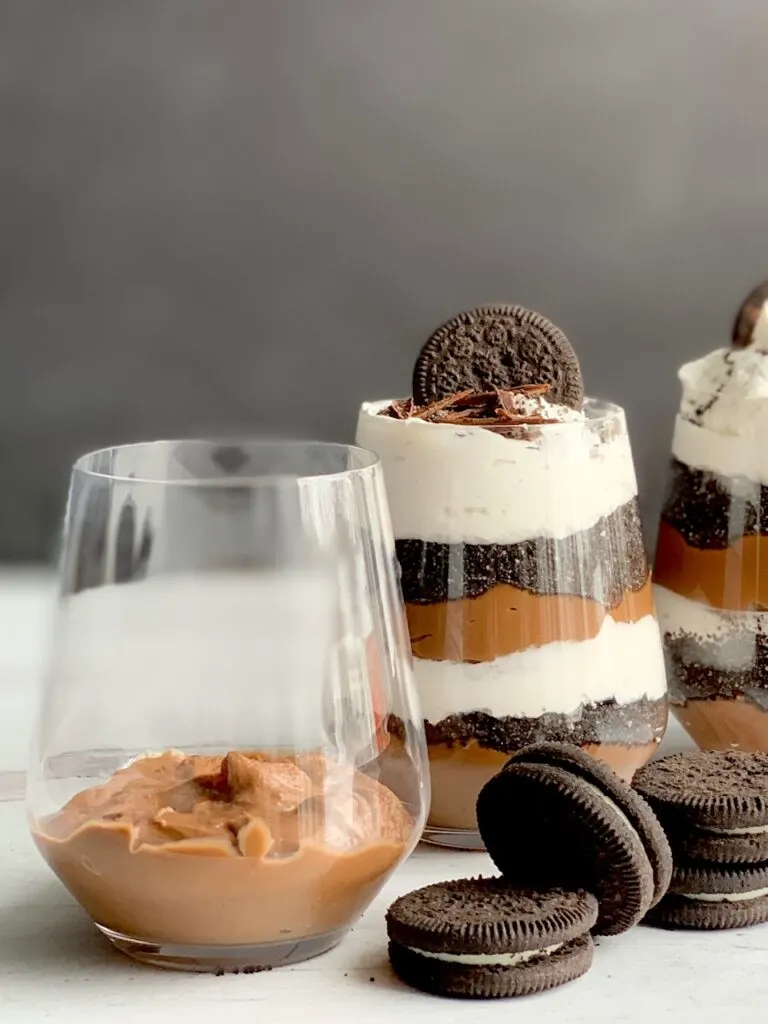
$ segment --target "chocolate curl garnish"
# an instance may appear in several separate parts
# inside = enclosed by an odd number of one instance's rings
[[[515,405],[515,398],[537,398],[547,393],[551,386],[547,383],[521,385],[515,388],[481,392],[468,390],[457,393],[423,407],[415,407],[411,399],[396,400],[382,413],[400,420],[419,419],[427,422],[479,427],[498,432],[507,431],[511,428],[543,425],[561,422],[535,412],[525,413],[518,411]]]
[[[412,417],[431,421],[437,418],[437,414],[473,397],[476,394],[470,390],[468,390],[437,401],[425,407],[422,407],[414,410]]]
[[[392,402],[387,411],[393,418],[400,420],[405,420],[409,418],[413,415],[413,399],[410,397],[406,399],[399,399]]]

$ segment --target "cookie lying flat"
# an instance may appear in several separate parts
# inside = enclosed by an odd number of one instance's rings
[[[598,916],[596,898],[585,892],[515,890],[499,878],[478,878],[441,882],[412,892],[393,902],[387,914],[390,960],[397,975],[409,985],[435,995],[479,999],[528,995],[567,983],[585,973],[592,964],[593,944],[589,931]]]
[[[733,751],[691,751],[665,757],[642,768],[635,776],[633,786],[654,809],[668,834],[677,861],[699,860],[716,864],[744,864],[768,861],[768,754]]]
[[[572,347],[563,333],[543,316],[517,305],[495,305],[475,308],[461,313],[437,329],[424,345],[414,367],[412,384],[414,401],[426,405],[466,390],[481,392],[512,388],[528,384],[550,384],[547,400],[577,409],[582,407],[584,392],[579,363]]]
[[[522,749],[481,791],[477,805],[478,828],[492,859],[509,883],[537,888],[550,886],[587,890],[597,897],[599,908],[595,934],[619,934],[637,923],[663,896],[669,884],[672,868],[671,854],[665,835],[649,806],[611,770],[577,748],[562,744],[544,743]]]
[[[676,867],[668,895],[646,916],[646,924],[673,929],[704,929],[708,930],[746,927],[768,922],[768,866],[731,868],[701,865]]]

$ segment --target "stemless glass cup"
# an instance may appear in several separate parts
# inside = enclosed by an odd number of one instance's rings
[[[381,416],[390,402],[365,403],[358,419],[357,442],[377,452],[382,460],[400,565],[417,683],[425,721],[432,782],[432,799],[424,839],[445,845],[473,849],[481,846],[474,808],[479,790],[518,748],[543,739],[576,743],[628,778],[656,751],[667,721],[664,663],[638,509],[636,481],[623,409],[588,399],[581,420],[498,430]]]
[[[389,517],[376,455],[353,447],[318,443],[195,440],[134,445],[87,454],[74,467],[66,517],[56,632],[29,774],[28,806],[32,835],[45,860],[115,947],[145,962],[191,970],[259,969],[307,959],[336,945],[419,839],[430,795],[423,726],[414,687]]]
[[[764,399],[744,399],[743,419],[753,427],[749,433],[723,435],[679,414],[675,423],[669,481],[660,521],[654,563],[655,596],[666,649],[672,710],[693,740],[703,749],[768,751],[768,493],[768,460],[764,441],[768,427],[768,410]],[[712,406],[711,395],[697,395],[686,393],[691,409],[706,410]]]

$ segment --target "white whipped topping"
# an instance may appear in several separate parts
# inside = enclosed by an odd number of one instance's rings
[[[726,476],[743,476],[763,483],[768,482],[768,449],[763,441],[768,434],[768,309],[764,308],[757,323],[752,343],[745,349],[722,348],[681,367],[678,374],[682,387],[680,411],[676,421],[672,449],[676,458],[692,467]]]
[[[390,404],[389,400],[363,404],[358,421],[356,443],[377,453],[381,459],[395,537],[446,543],[454,542],[510,544],[541,536],[559,538],[587,528],[636,496],[637,485],[624,414],[620,408],[587,400],[584,413],[563,410],[564,421],[535,428],[528,437],[509,437],[481,428],[429,422],[415,418],[399,420],[378,414]],[[536,404],[536,413],[548,414],[541,399],[523,399]],[[601,424],[614,428],[607,439],[599,434]]]
[[[564,405],[550,402],[542,396],[529,396],[522,393],[513,393],[510,397],[510,402],[515,411],[522,416],[539,416],[546,419],[561,422],[578,422],[586,420],[583,410],[576,410]]]
[[[468,965],[487,966],[515,966],[541,956],[548,956],[562,947],[564,943],[558,943],[539,949],[527,950],[515,953],[479,954],[455,954],[423,950],[413,947],[408,947],[410,951],[421,956],[446,962]]]
[[[768,895],[768,887],[758,889],[744,892],[732,893],[685,893],[679,894],[688,899],[709,902],[742,902],[760,898]]]
[[[659,627],[654,616],[648,615],[634,623],[621,623],[607,616],[596,638],[580,641],[557,641],[485,662],[476,663],[414,659],[414,671],[424,719],[434,724],[453,714],[481,711],[497,717],[535,718],[545,713],[574,713],[581,705],[614,699],[620,706],[643,699],[656,700],[666,695],[666,675]]]

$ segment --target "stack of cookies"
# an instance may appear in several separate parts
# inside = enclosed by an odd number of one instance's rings
[[[458,880],[424,887],[395,901],[387,915],[390,960],[397,974],[410,985],[434,994],[481,999],[541,992],[579,977],[591,967],[594,951],[592,935],[616,935],[641,922],[662,927],[709,929],[743,927],[768,921],[768,755],[737,752],[693,752],[666,757],[638,771],[632,787],[577,747],[544,742],[521,750],[481,791],[477,806],[478,825],[489,854],[502,877]]]
[[[674,872],[667,896],[648,914],[648,923],[667,928],[715,929],[743,927],[768,922],[768,753],[698,751],[668,756],[641,769],[634,778],[634,787],[654,809],[666,832],[673,852]]]
[[[503,877],[459,880],[428,886],[399,898],[387,914],[390,959],[397,974],[406,982],[429,993],[459,997],[484,998],[530,994],[561,985],[584,974],[592,964],[594,949],[592,935],[617,935],[639,922],[665,895],[672,873],[672,858],[664,832],[647,803],[619,777],[578,748],[562,744],[544,743],[522,749],[482,790],[477,807],[478,826],[488,851]]]

